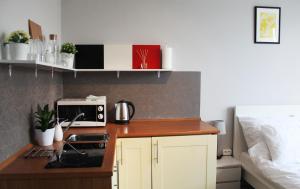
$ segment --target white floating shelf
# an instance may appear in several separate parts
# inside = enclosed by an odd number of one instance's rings
[[[65,72],[74,72],[74,76],[76,79],[77,73],[78,72],[117,72],[117,78],[119,78],[120,74],[120,72],[157,72],[157,77],[160,78],[160,72],[170,72],[173,70],[167,69],[120,69],[122,70],[114,69],[78,69],[68,68],[60,65],[56,65],[44,62],[37,61],[33,60],[0,60],[0,64],[5,64],[9,66],[9,74],[11,77],[12,73],[12,67],[16,66],[21,67],[25,67],[34,68],[35,70],[35,75],[37,78],[37,72],[39,69],[44,70],[51,70],[52,72],[52,76],[53,78],[53,73],[54,71]]]
[[[0,63],[3,64],[7,64],[12,66],[29,67],[36,68],[44,70],[50,70],[54,69],[56,71],[74,71],[74,69],[71,69],[60,65],[56,65],[44,62],[37,61],[33,60],[0,60]]]
[[[120,72],[157,72],[157,77],[160,78],[160,72],[170,72],[173,70],[165,69],[128,69],[124,70],[110,69],[76,69],[73,71],[78,72],[117,72],[117,78],[121,77],[120,76]],[[76,74],[74,74],[74,77],[76,77]]]
[[[116,72],[114,71],[123,72],[158,72],[156,71],[169,72],[173,70],[165,69],[128,69],[124,70],[120,69],[122,70],[114,69],[75,69],[75,71],[80,72]]]

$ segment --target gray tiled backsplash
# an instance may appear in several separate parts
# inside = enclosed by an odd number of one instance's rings
[[[22,147],[31,142],[30,132],[31,120],[31,115],[33,111],[35,111],[38,103],[43,104],[48,103],[53,106],[53,102],[59,98],[61,98],[63,94],[62,79],[62,73],[55,73],[53,80],[49,71],[39,71],[37,79],[35,77],[34,70],[30,69],[13,67],[12,77],[9,77],[8,72],[8,67],[1,65],[0,68],[0,162],[15,152]]]
[[[8,77],[8,67],[1,65],[0,69],[0,162],[4,160],[25,145],[31,142],[32,138],[29,133],[32,124],[31,115],[36,109],[37,103],[42,104],[49,103],[51,106],[58,98],[83,98],[90,94],[97,95],[106,95],[108,101],[109,119],[113,120],[113,104],[119,100],[124,99],[134,102],[136,109],[136,114],[133,119],[150,118],[198,117],[200,114],[200,72],[162,72],[160,78],[157,78],[156,72],[143,73],[137,72],[121,72],[119,80],[116,76],[116,72],[78,73],[75,79],[73,73],[55,73],[54,78],[51,78],[51,72],[47,71],[39,71],[36,79],[33,69],[21,68],[14,68],[12,77]]]

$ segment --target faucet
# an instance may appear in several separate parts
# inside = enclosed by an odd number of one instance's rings
[[[77,115],[69,124],[64,131],[65,133],[68,129],[69,131],[69,129],[74,122],[80,117],[84,117],[85,114],[83,113],[81,113]]]
[[[63,140],[63,144],[66,145],[67,145],[72,148],[75,152],[81,155],[85,155],[87,154],[86,152],[82,152],[77,149],[71,144],[67,141],[65,140]],[[69,124],[63,132],[66,132],[78,118],[82,117],[86,114],[83,113],[81,113],[77,115]],[[60,149],[57,154],[56,152],[56,157],[57,161],[61,161],[61,158],[62,152]],[[66,120],[62,122],[68,121]]]

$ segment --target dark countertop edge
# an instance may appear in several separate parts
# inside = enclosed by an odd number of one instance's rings
[[[110,172],[101,172],[101,175],[100,175],[95,172],[81,172],[77,171],[79,172],[69,173],[46,173],[48,174],[42,173],[29,173],[11,174],[0,174],[0,181],[9,179],[13,180],[22,178],[23,179],[58,179],[67,178],[86,178],[84,177],[91,178],[107,177],[111,178],[113,174],[113,173],[109,171]]]

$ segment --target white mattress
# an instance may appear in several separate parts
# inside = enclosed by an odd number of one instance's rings
[[[292,117],[300,117],[300,105],[284,106],[286,105],[271,106],[267,106],[238,106],[235,108],[234,125],[234,146],[233,150],[235,158],[241,160],[244,171],[243,177],[257,189],[278,189],[282,188],[287,189],[300,189],[300,164],[293,163],[277,164],[268,159],[270,158],[263,157],[259,151],[254,151],[257,153],[251,153],[254,152],[250,150],[251,156],[244,152],[248,151],[244,136],[242,130],[237,117],[279,117],[285,116]],[[294,149],[298,151],[298,148]]]
[[[265,184],[268,188],[283,189],[300,189],[300,164],[292,163],[294,164],[286,164],[282,165],[276,164],[269,160],[262,159],[250,157],[248,154],[243,152],[241,155],[241,161],[243,169],[244,169],[259,180],[261,182]]]
[[[248,153],[246,152],[242,152],[240,156],[240,160],[243,168],[247,173],[254,177],[261,183],[265,185],[270,188],[281,188],[278,184],[274,183],[271,179],[266,178],[257,166],[252,160]]]

